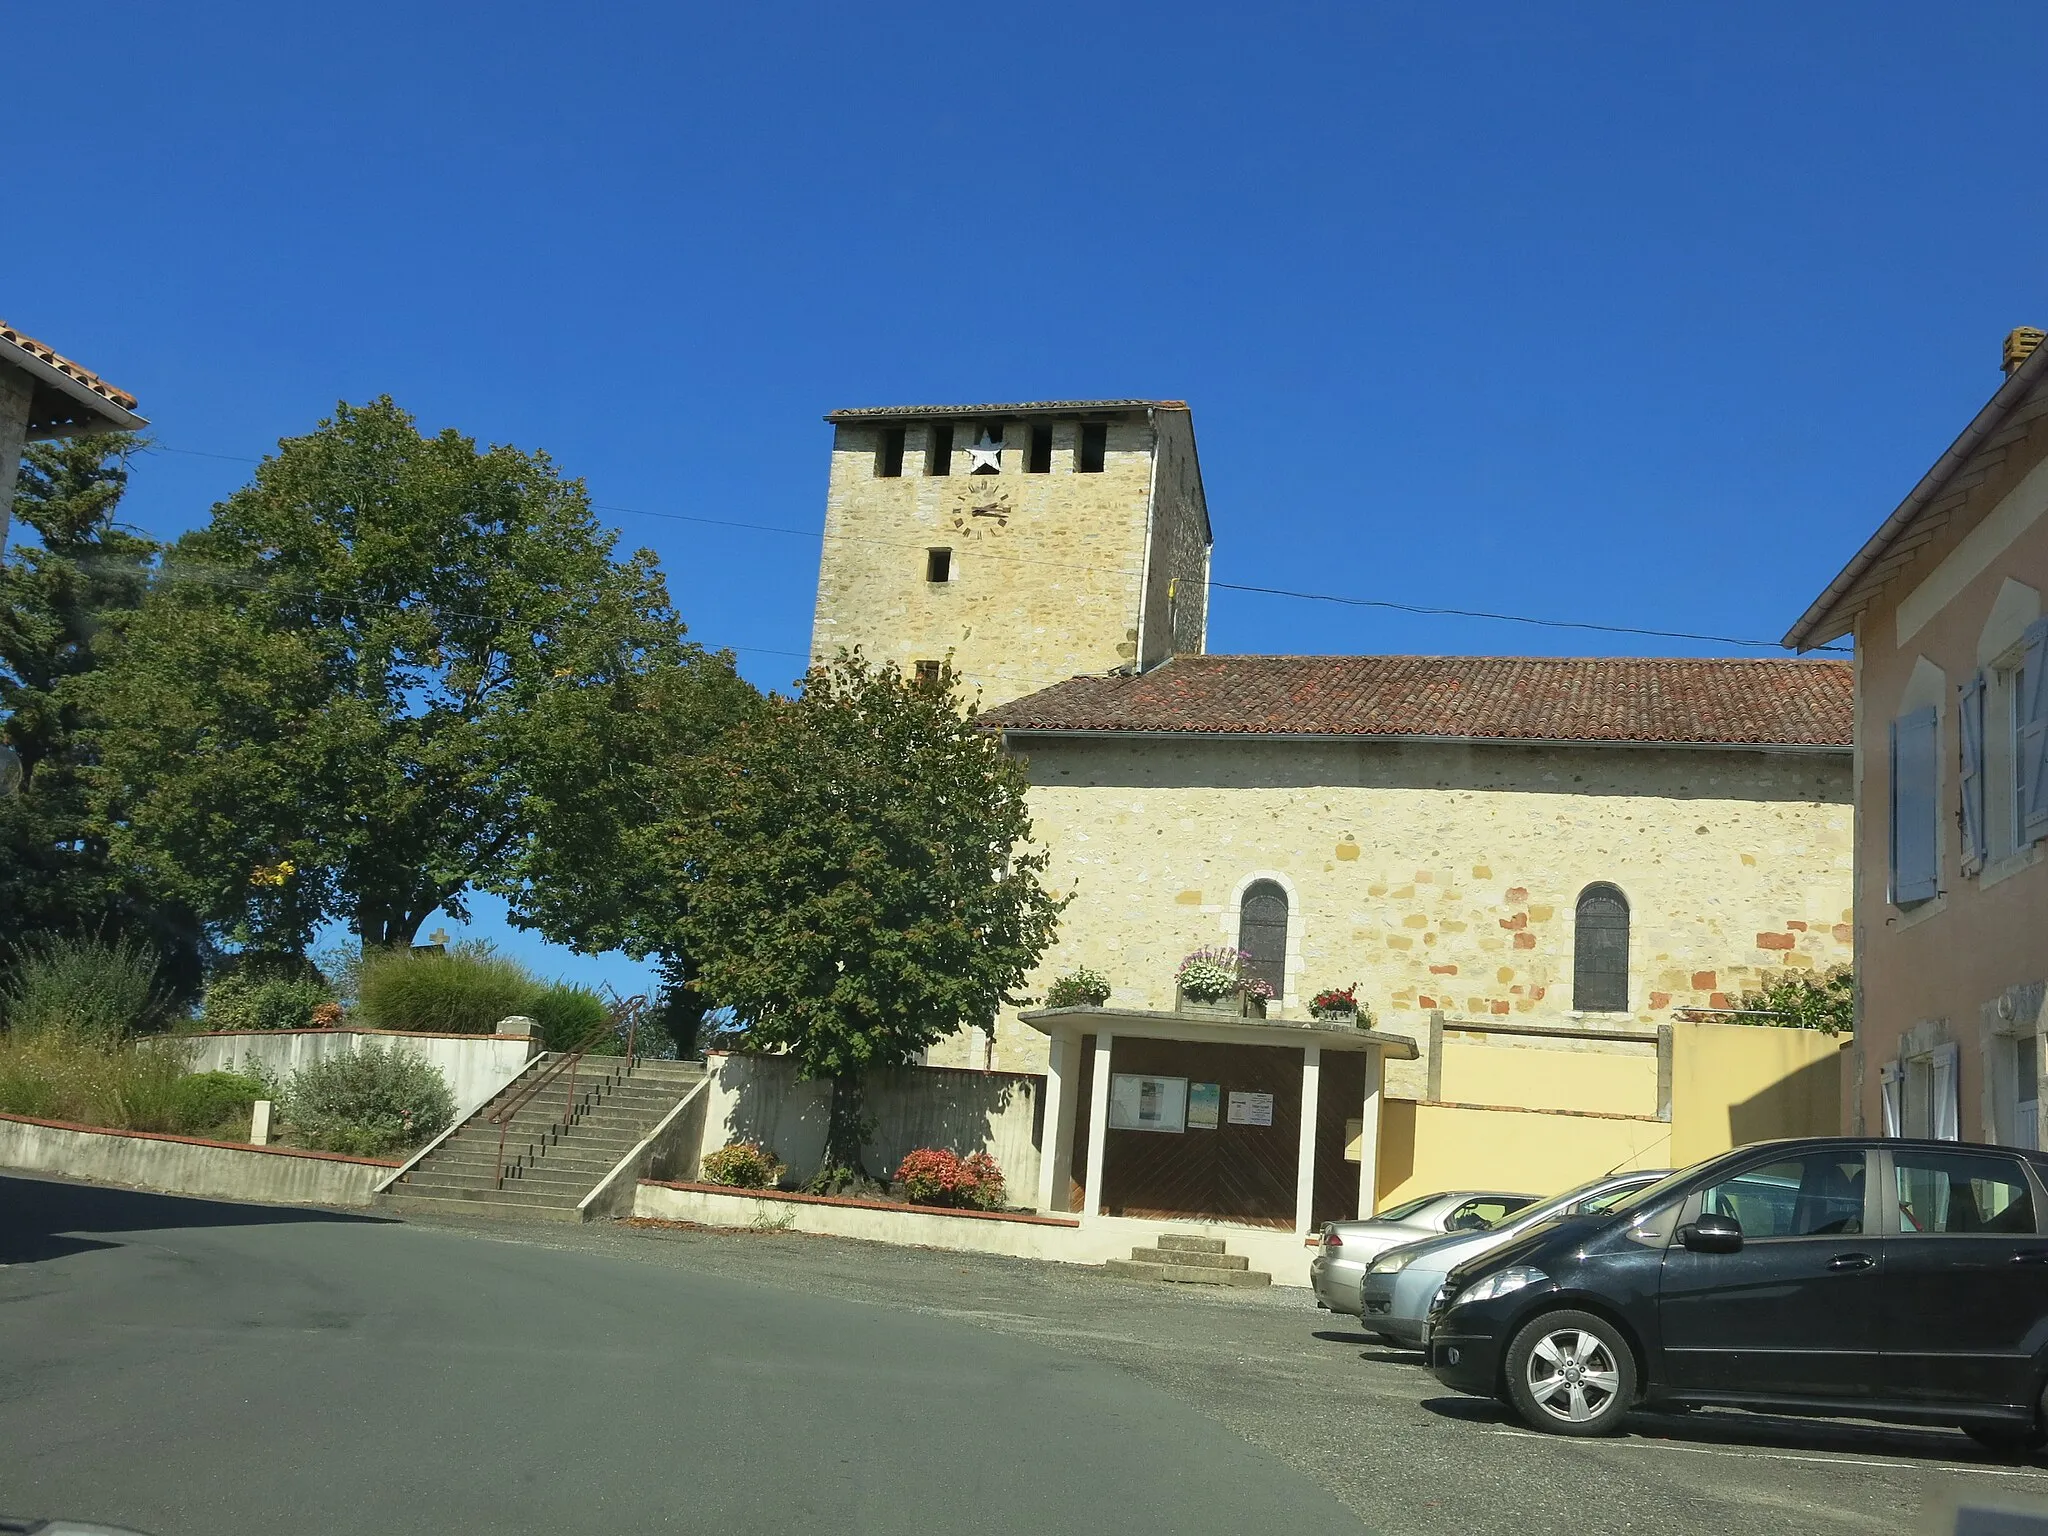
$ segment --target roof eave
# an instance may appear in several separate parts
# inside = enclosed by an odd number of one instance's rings
[[[879,421],[909,421],[935,419],[975,419],[993,417],[1072,416],[1137,414],[1158,409],[1187,409],[1184,402],[1142,399],[1092,401],[1061,401],[848,408],[826,412],[822,419],[832,424],[856,424]]]
[[[2048,347],[2039,347],[2008,377],[1971,422],[1789,630],[1781,643],[1804,652],[1842,637],[1852,629],[1854,619],[1837,614],[1838,605],[1862,577],[1961,470],[2037,382],[2048,365]]]
[[[0,351],[0,360],[28,375],[40,390],[55,391],[85,410],[85,419],[40,426],[31,423],[29,438],[38,440],[114,431],[138,431],[149,424],[147,418],[123,407],[28,350],[9,345]]]
[[[1302,742],[1533,747],[1575,746],[1638,749],[1718,751],[1811,755],[1849,755],[1854,751],[1851,743],[1789,743],[1565,737],[1430,735],[1402,733],[1272,732],[1010,726],[983,718],[983,725],[1011,737],[1070,738],[1107,738],[1135,740]]]

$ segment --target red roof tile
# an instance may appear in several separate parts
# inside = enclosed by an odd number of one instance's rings
[[[0,321],[0,341],[19,348],[126,411],[135,412],[138,403],[135,397],[110,385],[88,370],[72,362],[44,344],[16,330]]]
[[[987,711],[983,723],[1016,731],[1402,737],[1847,748],[1853,740],[1853,673],[1845,662],[1807,660],[1365,656],[1181,656],[1140,676],[1081,676]]]

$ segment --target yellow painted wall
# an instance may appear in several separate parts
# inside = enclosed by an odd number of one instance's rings
[[[1446,1030],[1439,1100],[1449,1103],[1539,1109],[1565,1109],[1645,1116],[1654,1116],[1658,1108],[1658,1067],[1654,1037],[1641,1043],[1537,1041],[1501,1036],[1469,1036]]]
[[[1812,1031],[1724,1024],[1682,1023],[1674,1027],[1672,1103],[1672,1148],[1678,1167],[1751,1142],[1789,1136],[1841,1134],[1840,1039]]]
[[[1379,1193],[1381,1206],[1441,1189],[1506,1189],[1547,1197],[1612,1171],[1669,1166],[1672,1127],[1653,1120],[1601,1118],[1522,1110],[1482,1110],[1390,1100],[1383,1109]]]

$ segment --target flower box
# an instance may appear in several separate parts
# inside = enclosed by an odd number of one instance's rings
[[[1177,989],[1176,1012],[1230,1018],[1263,1018],[1267,1015],[1265,999],[1241,992],[1216,999],[1200,999],[1189,996],[1184,990]]]

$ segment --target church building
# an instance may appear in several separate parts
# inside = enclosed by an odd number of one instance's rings
[[[1206,944],[1238,947],[1269,992],[1268,1023],[1305,1023],[1316,992],[1354,986],[1381,1039],[1388,1131],[1409,1138],[1408,1153],[1380,1152],[1379,1196],[1404,1189],[1399,1162],[1431,1137],[1430,1111],[1481,1108],[1615,1123],[1541,1122],[1563,1181],[1592,1159],[1662,1167],[1683,1149],[1672,1137],[1672,1096],[1686,1093],[1685,1025],[1716,1023],[1745,1051],[1789,1030],[1731,1030],[1742,995],[1771,971],[1827,971],[1852,959],[1852,675],[1835,660],[1213,655],[1206,649],[1211,528],[1189,410],[1182,402],[1118,400],[837,411],[813,648],[820,658],[853,645],[913,672],[950,658],[989,725],[1029,767],[1034,835],[1053,855],[1049,881],[1073,897],[1030,993],[1080,966],[1108,979],[1109,1011],[1166,1032],[1181,957]],[[931,1065],[1059,1076],[1062,1037],[1086,1060],[1108,1022],[1062,1021],[1025,1006],[935,1047]],[[1045,1161],[1049,1206],[1084,1211],[1085,1158],[1062,1142]],[[1744,1129],[1735,1101],[1713,1111],[1721,1146]],[[1837,1071],[1832,1044],[1805,1038],[1800,1062]],[[1445,1119],[1441,1135],[1466,1146],[1478,1133]],[[1838,1092],[1807,1072],[1808,1100]],[[1073,1188],[1054,1176],[1073,1156]]]

